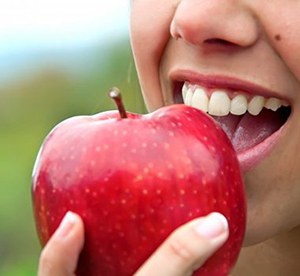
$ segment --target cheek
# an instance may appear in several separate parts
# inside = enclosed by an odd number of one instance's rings
[[[164,5],[161,4],[161,0],[134,0],[131,4],[131,43],[140,82],[143,93],[148,109],[153,110],[163,105],[161,89],[159,78],[159,69],[161,58],[164,52],[164,50],[170,38],[170,25],[175,9],[174,1],[164,0]]]
[[[292,73],[299,82],[300,80],[300,19],[299,15],[300,5],[300,1],[289,1],[288,4],[284,3],[280,4],[280,13],[278,13],[279,8],[273,9],[270,8],[263,17],[264,19],[264,24],[266,31],[275,50],[282,60]]]

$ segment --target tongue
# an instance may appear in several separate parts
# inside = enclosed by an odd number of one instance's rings
[[[251,148],[257,145],[271,135],[276,131],[284,124],[285,120],[281,116],[280,112],[274,112],[270,110],[265,109],[257,116],[253,116],[248,113],[242,116],[229,115],[222,117],[213,117],[220,125],[226,133],[230,139],[236,151],[237,152],[241,152]]]

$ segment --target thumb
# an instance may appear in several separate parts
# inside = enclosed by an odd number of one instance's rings
[[[217,249],[221,247],[227,239],[229,234],[227,221],[225,217],[219,213],[211,213],[210,215],[193,220],[175,230],[139,270],[135,276],[150,275],[159,268],[159,275],[169,276],[190,275],[202,265]]]
[[[84,242],[84,230],[83,223],[80,217],[74,213],[68,212],[63,219],[60,225],[56,231],[50,239],[44,248],[41,254],[40,258],[38,276],[69,276],[74,275],[77,265],[78,258]]]

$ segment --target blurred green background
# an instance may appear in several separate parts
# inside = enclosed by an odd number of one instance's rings
[[[59,122],[71,116],[83,114],[91,114],[115,108],[113,103],[107,96],[107,91],[113,86],[117,86],[122,90],[124,100],[127,110],[140,113],[146,112],[141,96],[129,43],[128,33],[126,31],[105,40],[103,36],[94,42],[74,50],[71,43],[68,47],[57,48],[39,52],[35,48],[35,59],[29,58],[21,64],[23,69],[18,72],[13,70],[21,67],[10,65],[10,77],[0,82],[0,177],[1,181],[0,190],[0,275],[11,276],[36,275],[39,254],[41,250],[36,233],[33,218],[31,200],[31,174],[35,158],[39,148],[48,132]],[[6,69],[3,65],[0,69],[1,76],[6,73]],[[16,52],[20,55],[16,60],[24,58],[22,51]],[[16,59],[16,55],[12,56],[6,56],[7,60]]]

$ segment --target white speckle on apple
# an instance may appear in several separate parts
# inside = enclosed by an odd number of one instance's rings
[[[115,205],[116,203],[116,202],[113,198],[110,202],[111,205]]]
[[[152,128],[154,129],[151,129],[151,132],[154,134],[156,134],[157,130],[156,132],[156,129]]]
[[[181,203],[180,206],[180,208],[184,208],[185,206],[185,204]]]
[[[179,179],[184,179],[185,177],[185,175],[183,173],[179,173],[178,176]]]
[[[145,167],[143,170],[145,174],[148,174],[149,172],[149,168]]]
[[[92,195],[95,199],[97,197],[97,193],[95,192],[93,192]]]
[[[83,147],[82,150],[83,153],[86,153],[87,152],[87,148],[85,147]]]
[[[123,130],[122,134],[124,135],[122,136],[126,136],[128,133],[128,131],[127,130]]]
[[[142,241],[147,241],[147,238],[144,236],[142,236]]]
[[[105,149],[103,150],[108,150],[109,149],[109,145],[105,144],[104,144],[103,148]]]
[[[156,230],[152,227],[148,230],[152,233],[156,232],[154,231]]]
[[[138,151],[134,148],[132,148],[131,151],[132,153],[136,153]]]
[[[224,176],[224,171],[222,169],[220,172],[220,175]]]
[[[159,145],[155,142],[152,144],[154,148],[155,148]]]
[[[146,195],[148,194],[148,190],[147,189],[143,189],[143,194]]]
[[[161,194],[161,190],[159,189],[157,189],[156,192],[156,194],[160,195]]]
[[[181,189],[180,192],[181,195],[185,195],[185,190],[183,189]]]
[[[202,185],[205,186],[207,185],[207,180],[203,178],[202,181]]]
[[[85,191],[86,194],[89,194],[90,193],[90,189],[88,188],[86,188]]]
[[[108,212],[104,210],[103,213],[104,216],[108,216]]]
[[[125,237],[125,234],[122,232],[120,232],[119,235],[121,237]]]
[[[189,212],[188,215],[189,217],[193,217],[193,213],[191,212]]]
[[[154,167],[153,163],[151,162],[148,163],[148,168],[151,169]]]
[[[124,206],[127,202],[126,199],[122,199],[121,202]]]
[[[74,155],[70,155],[70,160],[74,160],[75,159]]]
[[[203,128],[207,129],[208,128],[207,124],[203,124]]]
[[[116,128],[113,132],[114,135],[117,136],[119,135],[119,133],[117,129]]]
[[[79,176],[80,179],[83,179],[84,178],[84,174],[82,173],[80,173]]]
[[[194,195],[198,194],[198,191],[197,190],[193,190],[193,194],[196,194]]]
[[[147,143],[143,142],[142,144],[142,148],[147,148]]]
[[[135,214],[132,214],[131,217],[132,220],[136,220],[136,218],[137,218]]]
[[[44,195],[45,195],[46,191],[45,193],[45,189],[41,189],[41,194]]]
[[[107,178],[106,176],[104,179],[104,182],[108,182],[109,180],[108,176]]]
[[[137,175],[134,180],[136,182],[143,180],[145,178],[141,175]]]
[[[55,194],[56,193],[56,189],[52,189],[52,194]]]
[[[208,137],[207,136],[203,136],[203,139],[206,143],[208,141]]]
[[[97,146],[95,150],[96,152],[100,152],[101,149],[100,146]]]
[[[170,131],[169,130],[169,134],[172,138],[173,137],[175,136],[174,132]]]
[[[151,215],[152,214],[155,212],[153,208],[151,208],[150,211]]]
[[[216,148],[214,146],[210,146],[210,150],[215,153],[216,153]]]
[[[172,163],[168,163],[168,165],[167,165],[169,169],[173,169],[174,167]]]
[[[145,215],[144,214],[140,214],[139,218],[140,216],[140,219],[144,219],[145,217]]]
[[[170,148],[170,144],[168,143],[164,143],[164,148],[165,150],[169,150]]]
[[[159,178],[163,177],[163,173],[162,172],[158,172],[157,175]]]
[[[95,165],[95,160],[91,160],[90,163],[93,168]]]

